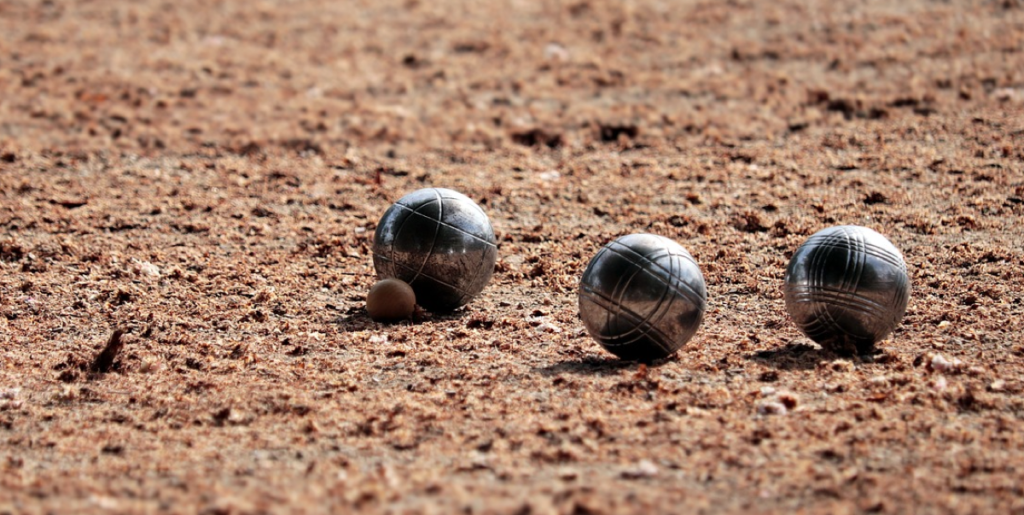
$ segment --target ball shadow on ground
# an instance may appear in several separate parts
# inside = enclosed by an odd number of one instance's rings
[[[596,375],[600,376],[617,375],[621,370],[639,368],[642,364],[653,368],[661,365],[671,360],[671,358],[662,359],[649,362],[623,360],[619,358],[610,356],[588,356],[588,357],[564,360],[553,364],[541,367],[534,367],[534,371],[544,376],[555,376],[563,374],[588,375]]]
[[[467,311],[463,309],[445,313],[428,313],[417,310],[411,319],[385,322],[374,321],[364,307],[352,307],[344,311],[332,320],[341,332],[353,332],[374,329],[380,329],[418,325],[430,322],[439,322],[462,319],[467,316]]]
[[[781,370],[808,370],[815,369],[822,360],[833,360],[840,357],[832,352],[806,343],[795,343],[791,342],[782,347],[755,352],[744,356],[747,360],[760,363]]]

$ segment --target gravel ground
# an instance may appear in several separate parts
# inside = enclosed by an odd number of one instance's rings
[[[68,2],[0,0],[0,513],[567,513],[1024,513],[1024,343],[1021,339],[1024,285],[1024,7],[1020,1],[679,1],[369,0],[265,2]],[[375,280],[369,249],[382,212],[405,193],[428,186],[453,188],[473,198],[489,214],[500,247],[494,277],[482,294],[462,310],[385,326],[367,317],[364,297]],[[650,365],[619,361],[586,335],[576,306],[579,279],[589,259],[611,238],[647,231],[675,239],[694,255],[708,284],[709,307],[697,336],[673,357]],[[838,223],[868,226],[886,235],[906,256],[913,290],[905,320],[872,358],[834,356],[800,334],[785,313],[781,285],[787,260],[808,235]],[[108,342],[121,349],[94,364]]]

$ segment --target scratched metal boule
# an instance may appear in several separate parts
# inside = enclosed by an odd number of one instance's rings
[[[491,278],[497,256],[494,232],[486,214],[473,200],[458,192],[443,188],[425,188],[410,193],[401,198],[384,213],[376,228],[373,247],[373,262],[379,278],[397,278],[409,284],[415,291],[417,302],[426,309],[440,312],[453,310],[467,303],[482,291]]]
[[[590,262],[581,279],[579,294],[579,306],[582,320],[590,335],[607,350],[623,359],[634,360],[654,360],[672,355],[694,336],[701,322],[706,308],[706,284],[697,263],[688,251],[677,243],[665,237],[649,234],[633,234],[618,238],[604,246]]]
[[[873,230],[858,226],[837,226],[818,231],[797,249],[787,268],[783,289],[787,311],[799,329],[808,337],[824,347],[842,354],[871,354],[876,344],[894,330],[904,315],[910,295],[910,283],[906,264],[900,251],[886,238]]]

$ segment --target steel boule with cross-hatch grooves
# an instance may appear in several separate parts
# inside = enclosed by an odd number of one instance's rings
[[[904,256],[886,237],[867,227],[846,225],[826,228],[810,236],[794,253],[787,268],[783,288],[786,310],[801,332],[824,347],[840,354],[870,354],[875,351],[875,345],[893,331],[904,316],[910,295],[910,282]]]
[[[603,246],[592,259],[582,276],[579,289],[579,307],[582,320],[589,334],[607,350],[623,359],[648,361],[671,356],[692,338],[700,326],[707,304],[706,284],[697,262],[685,248],[669,238],[651,234],[631,234],[619,238]]]
[[[413,288],[418,304],[431,311],[440,312],[450,311],[466,304],[483,290],[492,276],[497,255],[497,248],[493,229],[486,214],[473,200],[454,190],[443,188],[425,188],[407,194],[396,202],[384,213],[375,230],[373,249],[373,262],[379,279],[395,278],[405,281]]]

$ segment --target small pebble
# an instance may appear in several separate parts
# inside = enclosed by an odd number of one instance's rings
[[[628,469],[622,471],[621,476],[626,479],[639,479],[653,477],[657,475],[659,471],[658,467],[651,461],[644,459],[639,461],[635,467]]]
[[[795,410],[799,403],[799,397],[795,393],[786,391],[788,392],[780,392],[777,397],[779,402],[789,410]]]
[[[140,276],[144,276],[158,278],[161,274],[159,267],[147,261],[132,260],[132,270],[135,275]]]
[[[951,361],[940,354],[937,353],[933,355],[928,363],[928,368],[933,371],[938,372],[944,372],[958,370],[962,367],[962,362],[958,359],[955,358]]]
[[[571,481],[576,479],[579,477],[579,473],[576,469],[569,467],[564,467],[558,470],[558,477],[563,480],[567,481]]]
[[[570,59],[570,53],[565,47],[557,43],[550,43],[544,47],[544,57],[549,60],[566,61]]]
[[[757,412],[762,415],[783,415],[787,414],[789,410],[783,403],[776,401],[763,401],[757,404]]]
[[[544,322],[535,327],[535,331],[542,333],[552,333],[557,334],[562,332],[562,329],[556,325],[548,322]]]

